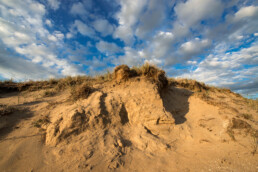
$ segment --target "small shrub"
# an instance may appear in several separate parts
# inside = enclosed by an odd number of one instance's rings
[[[79,99],[84,99],[88,98],[89,95],[93,92],[93,88],[86,83],[83,83],[83,84],[76,86],[75,86],[71,88],[70,97],[73,101],[75,101]]]

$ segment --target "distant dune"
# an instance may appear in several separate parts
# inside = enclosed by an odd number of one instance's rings
[[[71,77],[46,81],[34,81],[22,83],[6,82],[0,83],[0,107],[0,171],[127,171],[150,171],[257,171],[258,165],[257,147],[258,127],[258,101],[247,99],[227,89],[215,88],[193,80],[181,79],[167,79],[164,71],[150,65],[146,64],[141,67],[130,68],[124,64],[115,68],[114,72],[93,78],[85,76]]]

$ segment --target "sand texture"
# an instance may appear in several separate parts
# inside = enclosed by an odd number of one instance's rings
[[[27,171],[25,172],[50,171],[134,171],[140,172],[177,171],[183,172],[194,171],[258,171],[257,138],[257,109],[250,107],[241,97],[229,92],[207,91],[206,99],[200,96],[198,92],[170,84],[162,90],[154,83],[143,77],[137,77],[121,82],[115,81],[92,85],[94,89],[86,99],[79,99],[71,102],[69,90],[62,91],[52,96],[41,96],[45,90],[1,93],[0,103],[2,108],[10,107],[10,112],[2,113],[0,117],[0,171],[4,172]]]

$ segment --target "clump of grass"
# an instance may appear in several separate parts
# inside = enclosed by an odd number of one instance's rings
[[[85,82],[89,82],[94,79],[90,78],[92,77],[86,76],[79,76],[73,77],[70,76],[63,78],[59,80],[58,81],[58,82],[55,88],[57,91],[61,91],[67,88],[70,88],[76,85],[79,85]]]
[[[76,81],[74,80],[73,79],[70,75],[69,77],[67,77],[60,79],[55,88],[57,91],[61,91],[65,89],[66,88],[70,87],[76,84]]]
[[[253,118],[252,114],[243,113],[245,114],[241,114],[241,116],[245,119],[250,120],[254,119]]]
[[[37,128],[41,128],[43,126],[41,125],[46,125],[50,123],[50,121],[49,116],[44,116],[44,117],[39,119],[31,124],[33,125],[33,126]]]
[[[233,129],[248,129],[248,131],[251,127],[251,125],[247,123],[247,122],[240,119],[233,118],[232,120],[231,127]]]
[[[141,67],[140,66],[136,67],[138,66],[134,66],[130,69],[130,73],[131,77],[141,76],[142,74]]]
[[[254,130],[254,128],[251,133],[252,139],[252,151],[251,152],[254,156],[256,154],[258,145],[258,139],[257,141],[258,135],[258,130]]]
[[[159,88],[162,88],[168,85],[168,80],[165,74],[165,71],[162,70],[155,66],[151,65],[147,63],[144,64],[144,65],[140,67],[140,70],[142,75],[147,77],[150,78],[156,82],[157,82]]]
[[[48,104],[46,108],[48,108],[49,109],[54,107],[61,103],[62,102],[54,101],[50,101],[52,102],[47,102]]]
[[[28,81],[26,82],[22,82],[17,84],[18,90],[21,91],[37,91],[41,89],[46,89],[51,88],[54,86],[48,81]]]
[[[195,92],[201,92],[211,90],[213,90],[213,88],[208,86],[201,82],[195,81],[197,80],[185,79],[175,79],[171,78],[169,81],[169,84],[175,86],[177,86],[185,88]]]
[[[17,107],[16,109],[15,107],[6,105],[0,104],[0,117],[3,116],[7,116],[11,114],[16,111],[17,111]]]
[[[0,92],[6,93],[9,92],[18,91],[17,83],[15,82],[11,79],[11,80],[0,81]]]
[[[244,130],[246,134],[250,134],[252,137],[252,134],[254,130],[248,122],[247,124],[247,122],[240,119],[232,118],[231,122],[227,129],[227,132],[232,139],[235,140],[236,140],[234,136],[234,131],[232,130],[237,129],[239,129]]]
[[[121,65],[117,66],[114,70],[114,78],[118,81],[128,80],[130,76],[130,68],[126,65]]]
[[[227,133],[232,140],[235,141],[236,141],[234,134],[234,130],[233,132],[232,128],[228,128],[227,131]]]
[[[240,119],[233,118],[230,125],[228,126],[227,131],[228,135],[230,136],[232,140],[236,141],[234,133],[234,131],[232,130],[237,129],[244,130],[247,136],[248,134],[250,135],[252,140],[251,145],[251,152],[253,155],[256,154],[258,145],[258,140],[257,142],[258,134],[258,130],[254,129],[251,125],[244,121]]]
[[[54,85],[58,84],[59,80],[54,78],[50,78],[52,79],[49,79],[49,84],[54,86]]]
[[[36,81],[30,80],[31,81],[21,82],[17,83],[12,81],[8,81],[0,82],[0,90],[3,90],[4,92],[19,91],[37,91],[43,89],[47,89],[54,88],[58,91],[60,91],[70,87],[76,85],[83,83],[83,82],[92,80],[94,79],[88,76],[79,76],[73,77],[69,76],[64,78],[58,79],[54,79],[54,78],[47,80],[40,81]]]
[[[108,69],[107,72],[105,74],[98,76],[97,75],[97,80],[102,81],[111,81],[113,78],[112,74]]]
[[[226,88],[220,88],[208,85],[204,84],[206,83],[196,81],[196,80],[189,79],[185,79],[179,78],[180,79],[170,78],[169,81],[169,85],[181,87],[188,89],[195,92],[208,92],[206,91],[214,92],[218,91],[217,92],[229,94],[233,94],[237,97],[243,97],[240,94],[232,92],[230,89]],[[222,96],[220,96],[220,98],[225,98]]]
[[[56,91],[54,90],[47,90],[43,92],[43,97],[50,97],[55,95],[56,93]]]
[[[118,81],[128,80],[128,79],[133,77],[142,76],[147,78],[150,80],[151,80],[156,83],[160,90],[168,85],[168,80],[164,71],[153,65],[148,64],[150,63],[145,63],[145,64],[139,67],[135,67],[135,66],[130,69],[127,65],[123,65],[117,66],[114,70],[114,79],[116,79]]]
[[[80,85],[77,85],[71,88],[70,97],[73,101],[79,100],[80,99],[84,99],[88,98],[88,97],[94,90],[88,83],[84,83]]]
[[[255,110],[258,110],[258,99],[254,100],[253,99],[249,99],[245,98],[245,101],[248,106]]]

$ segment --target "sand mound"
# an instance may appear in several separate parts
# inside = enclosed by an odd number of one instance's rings
[[[79,134],[87,130],[95,130],[98,128],[103,130],[112,128],[118,130],[122,130],[123,126],[127,126],[127,130],[131,130],[138,127],[143,129],[152,135],[156,136],[164,134],[163,132],[168,132],[174,122],[175,122],[171,113],[166,111],[164,108],[162,100],[158,92],[157,86],[148,82],[144,80],[142,81],[138,81],[127,83],[130,84],[126,88],[118,87],[111,91],[107,92],[103,92],[97,91],[91,94],[89,98],[70,106],[60,107],[58,116],[56,112],[50,117],[53,117],[50,124],[47,129],[46,142],[48,144],[55,145],[61,141]]]
[[[100,82],[92,80],[66,78],[60,82],[60,87],[54,95],[39,97],[39,95],[50,90],[26,91],[21,94],[11,93],[1,95],[0,118],[0,171],[131,171],[255,171],[257,164],[257,111],[256,104],[226,90],[215,89],[194,81],[172,81],[168,84],[164,71],[149,65],[145,65],[140,68],[132,68],[124,65],[114,69],[113,80]],[[26,111],[10,111],[9,107],[26,108]]]

